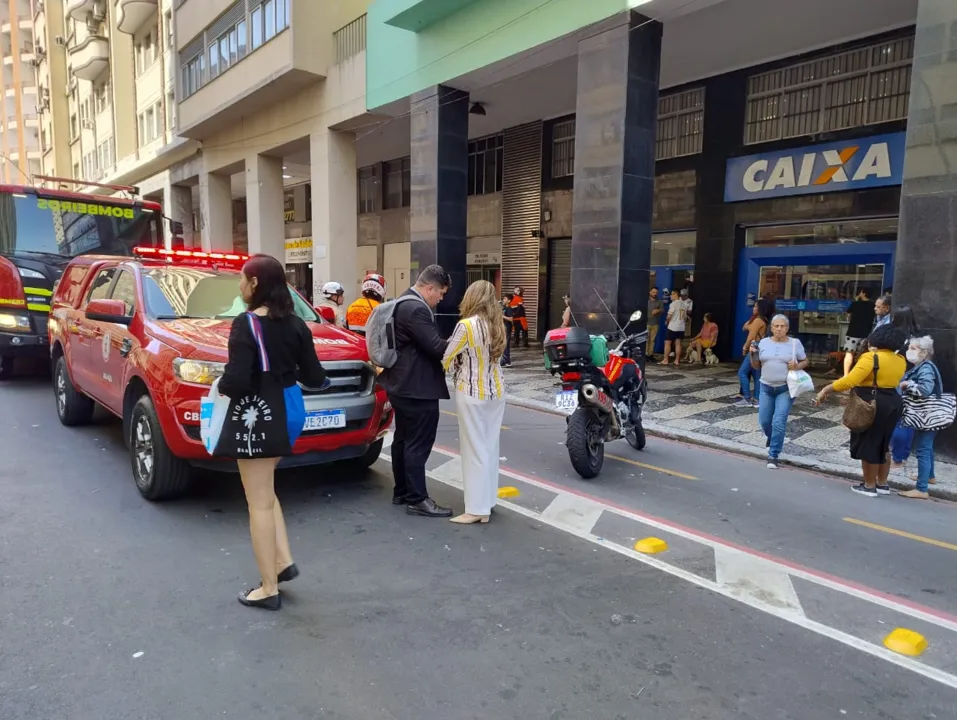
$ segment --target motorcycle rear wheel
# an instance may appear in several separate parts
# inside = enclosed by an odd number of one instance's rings
[[[566,445],[571,463],[576,472],[584,479],[592,479],[598,475],[602,469],[604,458],[604,439],[602,435],[603,423],[595,417],[593,413],[579,406],[568,419],[566,431]]]

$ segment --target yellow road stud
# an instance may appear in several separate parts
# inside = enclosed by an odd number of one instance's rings
[[[886,636],[883,642],[886,647],[895,652],[903,655],[915,657],[920,655],[927,649],[928,645],[926,638],[919,633],[905,628],[896,628]]]
[[[653,537],[649,537],[637,541],[634,546],[634,550],[644,554],[656,554],[667,550],[668,546],[667,542],[659,538]]]
[[[498,489],[497,493],[497,497],[501,499],[514,498],[520,496],[520,491],[516,487],[510,486],[506,486]]]

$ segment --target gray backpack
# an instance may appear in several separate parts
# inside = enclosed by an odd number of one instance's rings
[[[366,323],[366,342],[368,354],[371,362],[378,367],[386,369],[393,367],[399,358],[396,345],[395,318],[395,312],[399,303],[409,300],[414,300],[425,303],[418,295],[404,295],[396,299],[379,304],[372,312]]]

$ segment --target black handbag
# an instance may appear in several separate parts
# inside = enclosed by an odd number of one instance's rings
[[[254,392],[242,397],[231,400],[213,455],[232,459],[273,458],[292,454],[292,446],[302,431],[305,420],[305,411],[302,393],[298,385],[287,388],[283,388],[278,376],[270,370],[269,359],[263,340],[259,318],[253,313],[246,313],[250,328],[259,350],[260,370]]]

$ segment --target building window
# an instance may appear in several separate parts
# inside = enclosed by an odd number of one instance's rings
[[[96,166],[98,170],[98,174],[104,174],[108,169],[112,167],[115,161],[115,156],[113,138],[110,137],[99,144],[96,149]]]
[[[110,104],[109,87],[109,81],[105,81],[104,83],[93,86],[94,109],[95,113],[99,114],[107,110]]]
[[[378,210],[378,201],[379,187],[375,172],[374,165],[358,169],[358,211],[360,214],[374,212]]]
[[[174,44],[173,39],[173,23],[171,11],[167,11],[164,15],[164,27],[165,47],[168,49],[172,48]]]
[[[257,49],[263,44],[263,9],[261,5],[252,10],[250,17],[250,21],[252,33],[252,49]]]
[[[73,179],[81,179],[81,169],[80,164],[81,163],[77,162],[73,164]]]
[[[568,177],[574,175],[575,141],[576,119],[572,119],[554,123],[552,130],[552,178]]]
[[[94,150],[83,155],[82,160],[82,172],[81,179],[89,181],[95,179],[97,170],[96,155]]]
[[[658,110],[656,152],[656,159],[659,160],[697,154],[702,151],[705,92],[703,87],[659,97]]]
[[[411,163],[410,158],[406,157],[384,163],[384,171],[383,180],[384,184],[383,199],[383,205],[384,209],[390,209],[410,206],[410,187],[411,183],[410,174]]]
[[[70,138],[71,142],[77,139],[79,135],[79,127],[78,118],[76,113],[72,113],[70,116]]]
[[[246,55],[246,20],[241,20],[221,34],[209,44],[210,79],[214,78],[228,69]]]
[[[500,192],[502,188],[504,153],[504,134],[498,134],[471,141],[468,146],[468,195],[479,195]]]
[[[138,75],[142,74],[151,67],[158,57],[157,36],[158,38],[158,28],[154,25],[144,36],[134,42],[134,50],[136,71]]]
[[[914,37],[906,37],[766,72],[749,77],[745,134],[746,145],[907,119]]]
[[[155,105],[147,108],[137,116],[138,120],[138,142],[139,148],[147,145],[159,137],[161,133],[160,125],[162,121],[162,103],[158,101]]]
[[[171,90],[167,95],[166,99],[165,118],[167,131],[172,132],[175,125],[175,119],[174,115],[175,101],[174,94]]]

